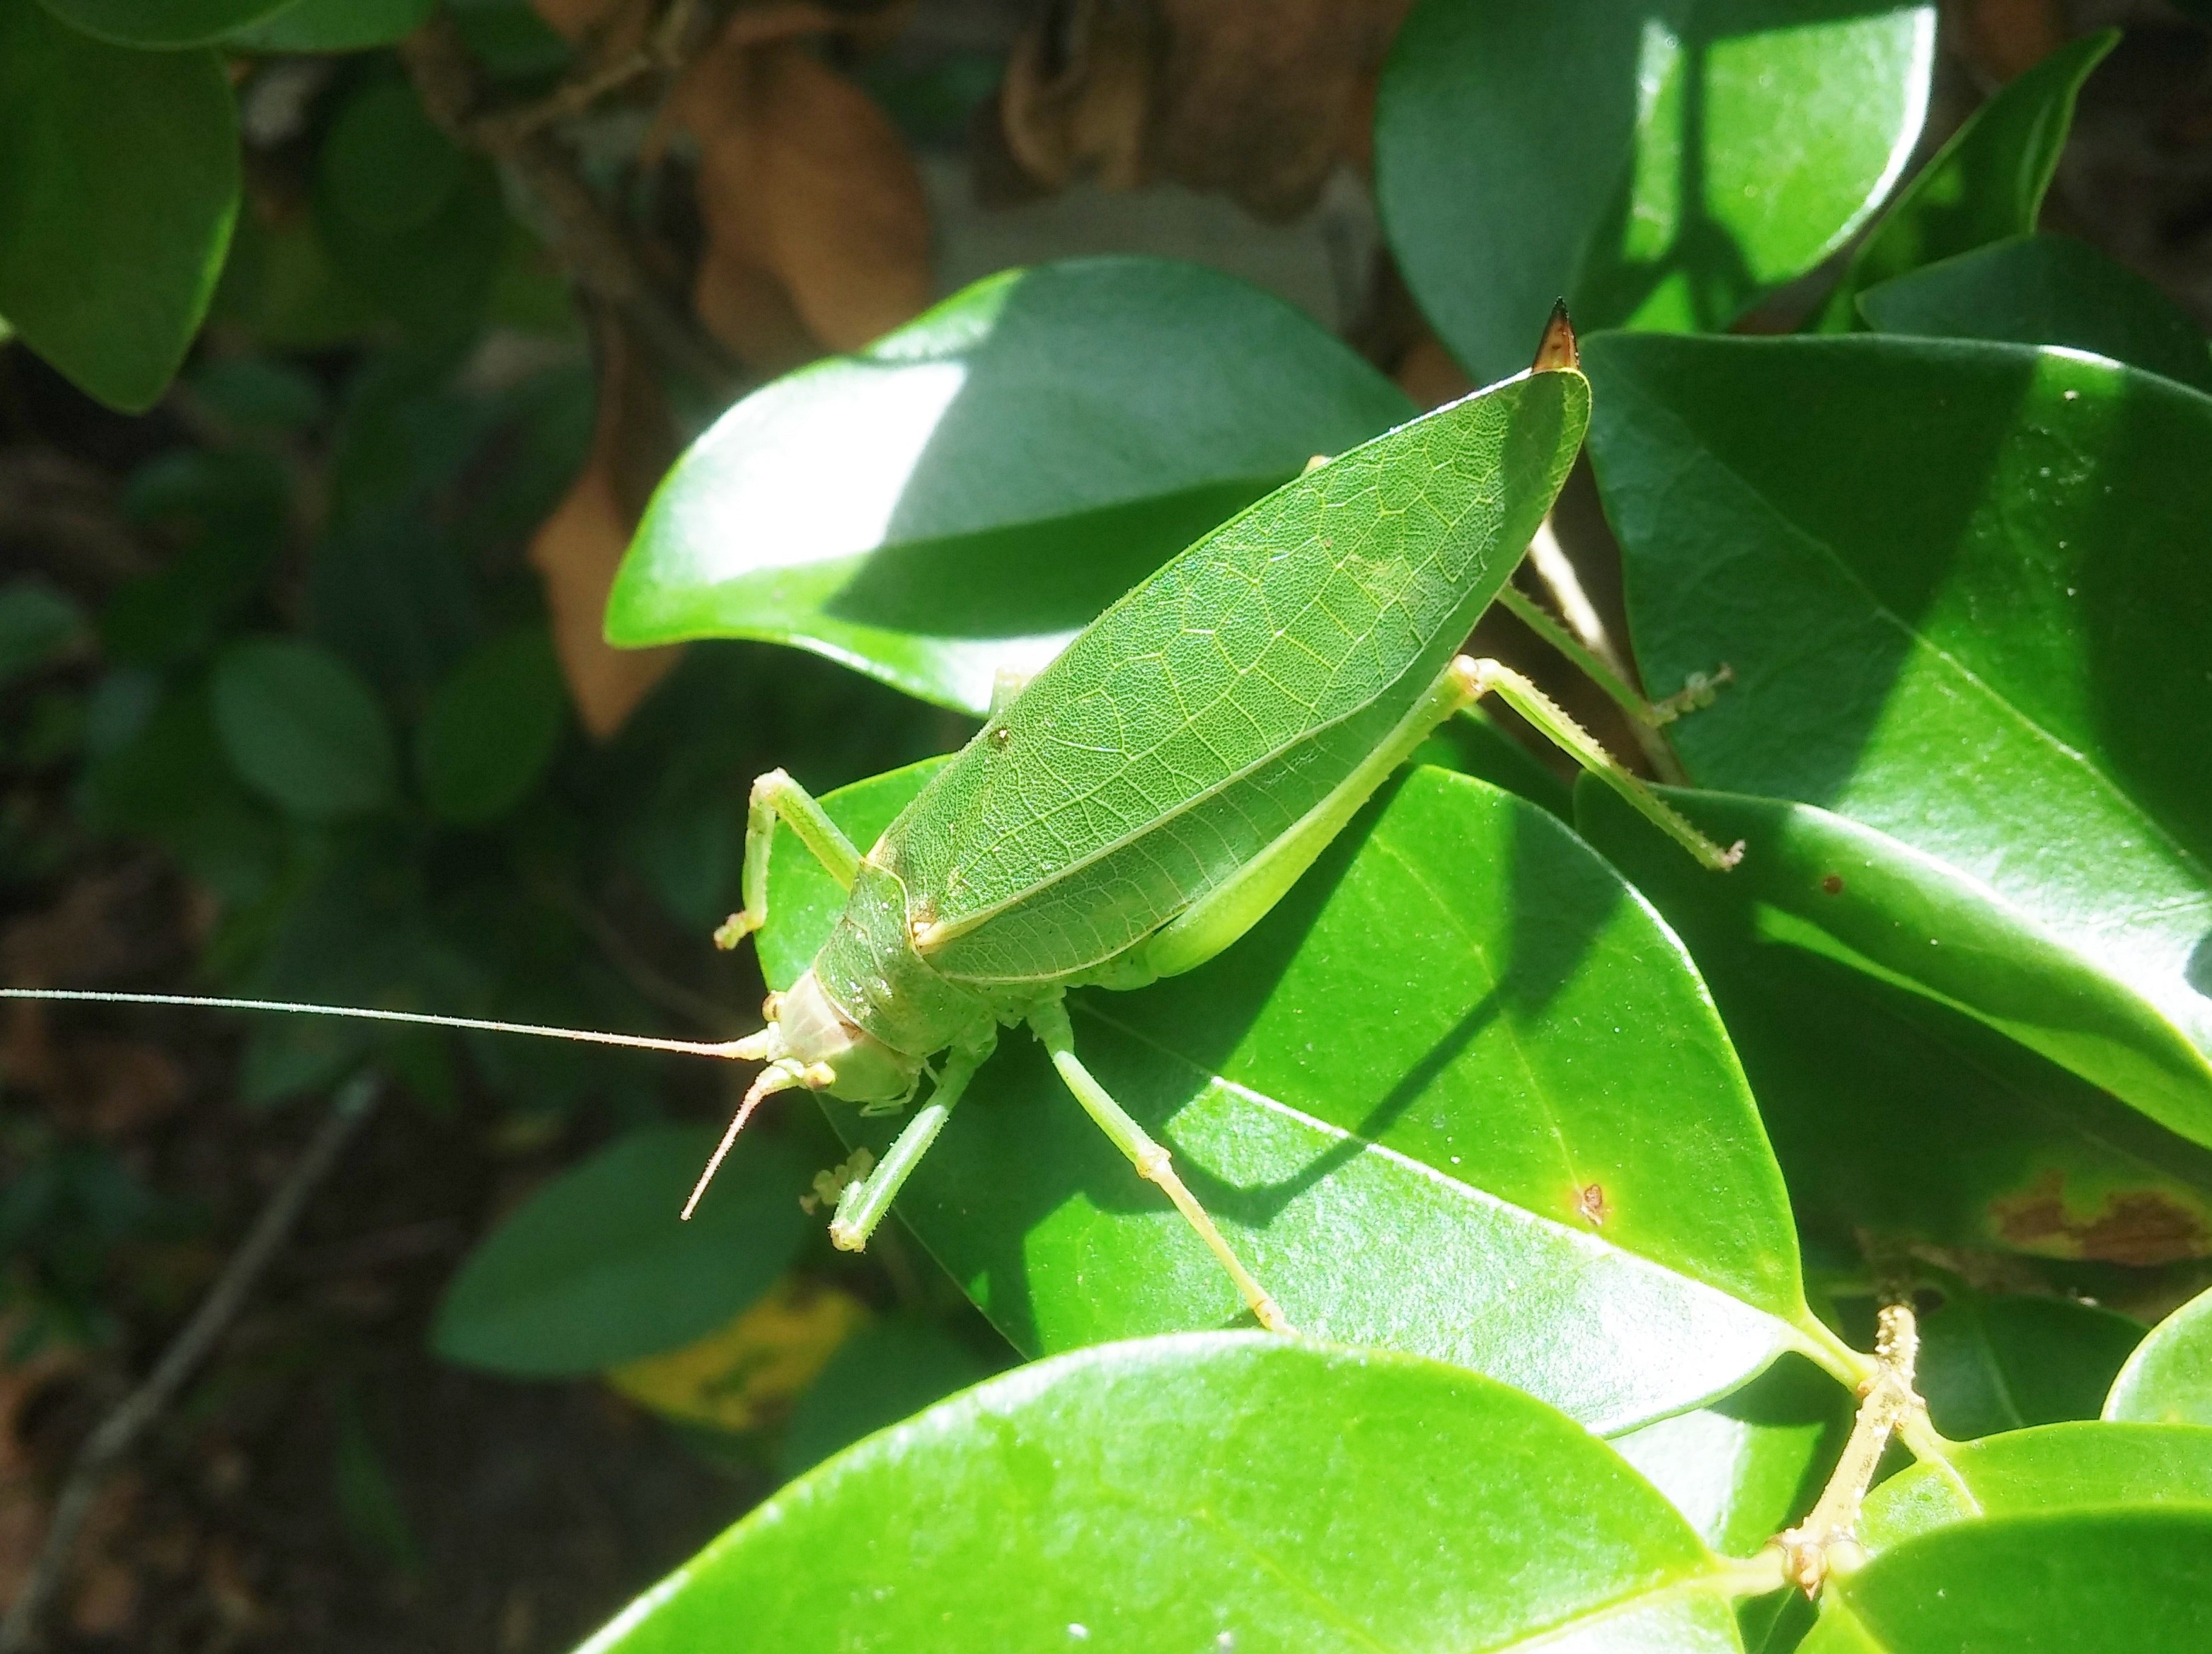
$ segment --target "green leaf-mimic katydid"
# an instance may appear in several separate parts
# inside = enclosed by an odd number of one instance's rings
[[[844,912],[810,968],[769,1004],[759,1033],[720,1045],[590,1033],[580,1038],[763,1062],[684,1211],[688,1215],[754,1109],[774,1092],[808,1087],[879,1112],[904,1109],[930,1078],[932,1092],[877,1165],[844,1183],[830,1228],[836,1245],[861,1248],[1006,1027],[1027,1023],[1072,1094],[1146,1178],[1158,1184],[1226,1269],[1263,1324],[1285,1329],[1280,1310],[1243,1265],[1155,1142],[1096,1081],[1076,1051],[1064,998],[1070,987],[1133,988],[1194,968],[1233,943],[1263,917],[1378,787],[1438,725],[1493,690],[1712,867],[1734,860],[1658,800],[1523,676],[1456,651],[1527,549],[1580,448],[1590,398],[1563,308],[1554,313],[1533,367],[1315,466],[1192,546],[1122,597],[993,715],[863,856],[789,776],[773,771],[754,785],[743,875],[744,906],[716,938],[732,947],[767,918],[769,851],[780,819],[849,894]],[[557,1032],[396,1012],[371,1015],[523,1032]]]

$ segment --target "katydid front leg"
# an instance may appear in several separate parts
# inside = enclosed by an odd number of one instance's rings
[[[741,886],[744,906],[715,930],[713,940],[718,948],[731,950],[766,922],[769,864],[776,821],[781,818],[843,889],[851,890],[861,856],[811,795],[780,767],[757,778],[751,787]]]
[[[964,1032],[949,1051],[931,1096],[903,1129],[865,1181],[848,1184],[839,1200],[829,1231],[833,1245],[843,1251],[861,1251],[910,1173],[933,1142],[978,1069],[995,1049],[998,1036],[996,1021],[985,1021]]]
[[[1271,1295],[1262,1288],[1231,1248],[1207,1213],[1173,1170],[1169,1153],[1122,1109],[1091,1074],[1074,1053],[1073,1027],[1060,992],[1031,1009],[1028,1019],[1067,1088],[1145,1179],[1158,1185],[1224,1268],[1261,1324],[1270,1330],[1285,1334],[1293,1330]]]

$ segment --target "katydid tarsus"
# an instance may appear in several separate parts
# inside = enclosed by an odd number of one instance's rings
[[[836,1245],[860,1250],[1007,1027],[1028,1026],[1073,1095],[1144,1178],[1158,1185],[1219,1261],[1262,1324],[1286,1331],[1286,1319],[1176,1172],[1168,1152],[1101,1087],[1079,1057],[1064,1000],[1070,988],[1133,989],[1196,967],[1234,943],[1268,912],[1380,785],[1437,727],[1493,692],[1713,869],[1735,860],[1656,796],[1522,675],[1457,650],[1520,560],[1578,452],[1590,403],[1564,308],[1554,312],[1532,367],[1313,467],[1173,559],[1101,615],[1031,681],[1000,699],[982,728],[863,855],[798,783],[775,770],[753,785],[742,877],[744,905],[715,938],[732,947],[768,919],[769,851],[781,822],[848,893],[845,909],[808,971],[768,1003],[763,1030],[730,1043],[686,1042],[404,1013],[167,997],[6,991],[9,995],[317,1010],[745,1059],[763,1063],[683,1210],[686,1217],[761,1100],[795,1087],[820,1090],[874,1113],[903,1111],[931,1080],[930,1094],[877,1164],[844,1184],[830,1227]]]

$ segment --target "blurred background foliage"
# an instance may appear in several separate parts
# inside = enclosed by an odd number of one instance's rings
[[[214,0],[151,12],[112,0],[0,0],[0,89],[124,53],[169,158],[136,179],[147,212],[200,216],[204,315],[137,317],[138,337],[86,331],[16,252],[0,252],[0,286],[27,336],[0,357],[0,973],[9,984],[251,995],[718,1039],[756,1026],[757,967],[705,942],[733,906],[750,779],[781,764],[817,792],[956,744],[974,724],[799,651],[725,640],[619,653],[599,640],[608,584],[651,490],[684,443],[743,391],[824,353],[856,348],[973,278],[1011,264],[1103,250],[1185,256],[1269,287],[1344,336],[1424,405],[1466,386],[1380,240],[1368,173],[1375,86],[1405,0],[1200,4],[1188,0]],[[142,1465],[114,1482],[88,1535],[63,1633],[88,1646],[560,1647],[788,1475],[1013,1356],[896,1225],[865,1259],[835,1255],[791,1197],[842,1151],[809,1107],[767,1118],[691,1227],[665,1221],[729,1097],[714,1064],[563,1045],[342,1023],[15,1005],[0,1018],[0,1597],[21,1578],[67,1451],[178,1322],[289,1163],[319,1099],[366,1069],[392,1096],[212,1369]],[[1984,97],[2076,33],[2117,21],[2130,33],[2088,86],[2046,218],[2126,258],[2197,317],[2212,311],[2212,33],[2163,5],[1966,0],[1946,8],[1924,154]],[[1562,531],[1598,532],[1587,488],[1561,510]],[[116,110],[64,109],[94,142]],[[1788,294],[1745,326],[1792,323]]]

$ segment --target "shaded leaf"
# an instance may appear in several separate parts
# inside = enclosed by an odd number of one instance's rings
[[[288,0],[276,11],[228,35],[226,43],[234,49],[274,54],[348,51],[393,44],[427,21],[436,0]]]
[[[210,51],[149,54],[104,45],[61,24],[34,0],[0,0],[0,312],[31,348],[89,394],[126,412],[143,411],[157,399],[179,364],[212,296],[239,203],[240,167],[234,102],[219,60]],[[132,7],[133,14],[167,15],[169,7]]]
[[[863,1328],[841,1344],[796,1403],[777,1458],[785,1476],[795,1476],[860,1439],[991,1375],[996,1369],[964,1342],[933,1321],[903,1315]]]
[[[1801,1304],[1796,1248],[1780,1183],[1725,1036],[1679,945],[1628,888],[1546,811],[1479,781],[1424,767],[1356,821],[1261,925],[1209,966],[1139,993],[1080,993],[1071,1002],[1084,1060],[1129,1111],[1170,1144],[1185,1178],[1302,1330],[1435,1355],[1505,1378],[1604,1430],[1621,1429],[1707,1400],[1820,1333]],[[1206,1251],[1073,1104],[1030,1039],[1012,1033],[902,1197],[897,1210],[1018,1349],[1044,1354],[1143,1331],[1225,1324],[1238,1316],[1237,1295]],[[804,968],[844,903],[841,891],[787,833],[778,833],[761,958],[772,985],[785,986]],[[857,844],[871,843],[934,769],[924,765],[840,791],[824,803]],[[840,1133],[880,1154],[896,1125],[826,1102]]]
[[[120,46],[164,49],[205,45],[283,7],[287,0],[39,0],[45,9],[72,27],[96,39]]]
[[[1820,331],[1849,331],[1861,325],[1856,303],[1861,292],[1910,271],[1990,243],[2032,233],[2067,136],[2081,84],[2120,39],[2118,29],[2106,29],[2069,43],[2002,88],[1971,116],[1898,195],[1854,254],[1815,319]]]
[[[1865,291],[1856,301],[1865,321],[1880,331],[1917,336],[2001,340],[2085,349],[2205,390],[2212,388],[2212,354],[2203,330],[2156,286],[2084,242],[2061,236],[2035,235],[2002,241],[1927,265]]]
[[[240,776],[261,794],[293,813],[315,820],[355,815],[389,805],[396,796],[396,764],[390,725],[366,684],[338,657],[319,646],[297,639],[263,639],[234,643],[220,657],[212,682],[212,710],[225,751]]]
[[[981,714],[1000,668],[1034,672],[1113,600],[1173,553],[1322,452],[1335,453],[1410,415],[1411,404],[1343,345],[1279,300],[1227,278],[1164,260],[1084,260],[1006,274],[975,285],[862,354],[803,370],[741,402],[692,446],[653,501],[607,608],[608,636],[629,645],[708,635],[756,637],[814,649],[925,698]]]
[[[1607,789],[1577,785],[1576,825],[1655,903],[1690,946],[1736,1043],[1791,1187],[1800,1222],[1826,1222],[1840,1239],[1859,1227],[1938,1243],[2144,1265],[2203,1255],[2212,1245],[2212,1156],[2032,1051],[2162,1106],[2201,1134],[2209,1120],[2190,1085],[2197,1053],[2153,1009],[1985,888],[1884,835],[1814,808],[1727,795],[1670,791],[1671,800],[1719,840],[1746,845],[1744,861],[1725,880],[1708,876]]]
[[[1917,1463],[1878,1486],[1867,1500],[1856,1532],[1869,1551],[1877,1553],[1937,1528],[1977,1518],[1998,1518],[2068,1511],[2191,1506],[2212,1510],[2212,1433],[2183,1426],[2066,1422],[1997,1434],[1954,1446],[1947,1464]]]
[[[794,1154],[778,1142],[764,1139],[725,1167],[688,1224],[677,1215],[718,1134],[711,1127],[658,1126],[635,1130],[537,1190],[477,1245],[445,1292],[432,1334],[434,1349],[448,1360],[519,1376],[551,1377],[590,1372],[676,1349],[717,1328],[764,1294],[786,1268],[805,1231],[796,1195],[804,1179]]]
[[[0,584],[0,687],[54,660],[83,639],[86,630],[84,614],[74,600],[44,579],[28,575]]]
[[[801,1393],[811,1394],[827,1362],[867,1330],[867,1307],[846,1292],[787,1275],[723,1326],[680,1348],[623,1363],[605,1373],[606,1381],[622,1394],[665,1417],[729,1433],[753,1431],[780,1418]]]
[[[1597,386],[1591,442],[1608,514],[1623,545],[1630,609],[1644,681],[1664,687],[1727,661],[1737,682],[1675,730],[1677,748],[1701,785],[1813,803],[1880,831],[1990,890],[2179,1029],[2201,1054],[2212,1048],[2212,774],[2172,732],[2212,724],[2212,684],[2201,668],[2201,641],[2212,621],[2212,400],[2156,376],[2085,356],[2007,344],[1889,338],[1696,341],[1617,336],[1589,341],[1584,353]],[[2094,1076],[2132,1105],[2197,1141],[2212,1141],[2212,1083],[2176,1069],[2166,1085],[2108,1066]]]
[[[2212,1637],[2212,1601],[2202,1584],[2212,1572],[2212,1508],[2195,1511],[2100,1512],[2013,1517],[1943,1528],[1886,1552],[1863,1570],[1840,1576],[1828,1587],[1819,1622],[1802,1646],[1804,1654],[1954,1654],[1985,1649],[2028,1654],[2196,1654]]]
[[[1621,5],[1601,0],[1529,7],[1506,0],[1425,0],[1404,25],[1383,73],[1376,123],[1376,188],[1388,238],[1422,311],[1478,383],[1523,366],[1544,312],[1563,293],[1581,325],[1719,330],[1767,291],[1814,269],[1863,222],[1903,170],[1924,121],[1935,41],[1934,8],[1902,5],[1808,12],[1788,0],[1747,0],[1725,6]]]
[[[2152,1330],[2120,1371],[2102,1411],[2106,1419],[2212,1425],[2212,1294],[2208,1292],[2184,1305]],[[2212,1475],[2199,1481],[2199,1488],[2212,1489]]]
[[[416,747],[416,769],[423,797],[433,812],[449,821],[471,825],[495,820],[529,794],[557,748],[565,723],[565,695],[550,640],[542,628],[531,626],[482,645],[440,686],[425,712]]]
[[[2096,1419],[2114,1376],[2143,1334],[2140,1324],[2122,1315],[2069,1300],[2021,1295],[1988,1295],[1957,1285],[1947,1287],[1942,1306],[1922,1318],[1917,1381],[1937,1431],[1959,1440],[2066,1421]]]
[[[1076,1645],[1108,1651],[1344,1647],[1499,1650],[1576,1633],[1655,1654],[1717,1654],[1739,1647],[1717,1563],[1674,1512],[1603,1445],[1548,1409],[1503,1386],[1426,1361],[1321,1348],[1266,1336],[1212,1335],[1119,1344],[1022,1371],[967,1392],[831,1461],[769,1501],[584,1645],[593,1654],[721,1647],[738,1626],[747,1644],[791,1651],[1038,1649]]]

